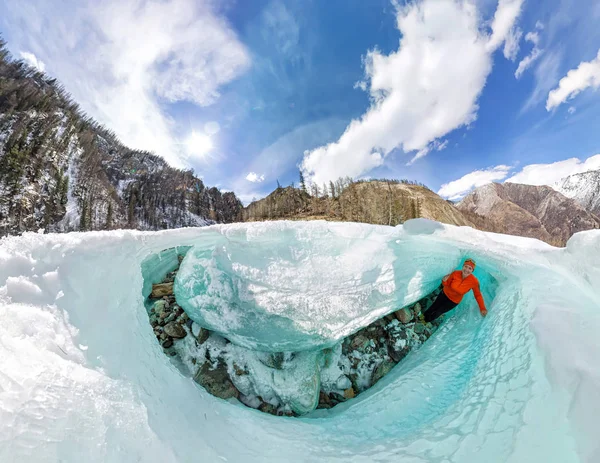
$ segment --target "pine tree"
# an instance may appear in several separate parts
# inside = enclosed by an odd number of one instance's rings
[[[299,170],[299,174],[300,184],[301,190],[305,193],[307,193],[306,185],[304,176],[302,170]]]
[[[109,201],[108,206],[106,220],[106,229],[110,230],[113,226],[113,210],[112,201]]]

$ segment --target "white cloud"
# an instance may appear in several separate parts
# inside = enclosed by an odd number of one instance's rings
[[[219,97],[220,87],[243,73],[250,65],[249,54],[229,25],[219,14],[210,0],[140,0],[133,2],[110,0],[100,2],[68,0],[58,5],[40,0],[26,2],[7,0],[8,13],[6,24],[24,24],[22,30],[10,31],[20,48],[29,49],[52,65],[52,70],[85,111],[112,130],[130,147],[154,151],[176,166],[187,165],[179,138],[189,134],[177,134],[175,125],[163,107],[165,103],[186,100],[202,106],[214,103]]]
[[[525,40],[532,43],[534,45],[532,50],[530,54],[524,58],[519,62],[518,67],[515,73],[515,76],[518,80],[522,75],[541,55],[542,51],[539,47],[539,34],[536,32],[530,32],[525,35]]]
[[[577,158],[572,158],[548,164],[533,164],[525,166],[521,171],[506,180],[507,182],[528,184],[531,185],[552,185],[563,178],[575,174],[592,170],[600,169],[600,154],[587,158],[584,162]]]
[[[506,38],[503,51],[504,57],[509,60],[515,61],[517,56],[520,49],[520,41],[523,33],[519,28],[513,27],[510,31]]]
[[[574,106],[570,106],[568,110],[568,113],[572,115],[573,114],[576,112],[576,108]]]
[[[543,23],[542,22],[538,20],[537,22],[536,20],[535,28],[539,30],[544,30],[545,27]]]
[[[405,165],[410,166],[417,160],[422,158],[428,154],[431,150],[442,151],[448,146],[449,142],[447,139],[442,142],[438,141],[439,140],[435,140],[424,148],[418,151],[414,157]]]
[[[497,9],[491,26],[492,32],[488,45],[489,50],[493,51],[503,43],[510,35],[515,23],[521,12],[523,0],[499,0]]]
[[[548,164],[531,164],[524,167],[517,173],[506,179],[513,167],[502,165],[497,166],[483,170],[477,170],[469,173],[458,179],[442,185],[437,194],[447,199],[454,200],[460,199],[474,189],[489,183],[499,181],[532,185],[553,185],[560,180],[574,174],[600,169],[600,154],[596,154],[583,161],[577,158],[572,158]]]
[[[264,175],[260,175],[254,172],[250,172],[245,178],[249,181],[255,183],[259,183],[263,181],[264,181],[265,176]]]
[[[307,177],[319,184],[343,176],[358,177],[383,163],[386,156],[397,147],[407,152],[416,151],[423,156],[432,148],[431,144],[451,131],[474,122],[478,110],[477,101],[492,67],[491,55],[504,41],[512,28],[521,8],[522,0],[500,1],[492,25],[492,35],[482,33],[482,21],[474,5],[470,2],[454,0],[424,0],[398,9],[397,26],[402,35],[399,50],[385,56],[377,50],[370,51],[365,60],[365,77],[372,101],[371,107],[360,119],[352,121],[337,141],[306,153],[302,165]]]
[[[508,174],[512,167],[504,165],[500,165],[495,167],[483,170],[479,170],[471,172],[458,179],[442,185],[438,193],[441,196],[447,199],[454,200],[460,199],[473,189],[491,182],[503,180]]]
[[[44,72],[46,67],[45,63],[37,58],[33,53],[25,52],[20,52],[21,57],[26,63],[42,72]]]
[[[561,62],[563,57],[563,53],[561,49],[555,49],[551,50],[546,50],[533,72],[535,80],[535,87],[531,94],[522,107],[521,113],[526,111],[546,100],[548,93],[556,84],[559,79],[559,73]]]
[[[553,89],[548,95],[546,103],[547,112],[572,98],[573,98],[582,91],[590,87],[596,89],[600,87],[600,49],[597,56],[594,60],[587,62],[581,62],[577,68],[569,71],[566,76],[561,79],[557,88]]]

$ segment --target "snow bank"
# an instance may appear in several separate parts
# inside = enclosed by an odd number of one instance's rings
[[[594,426],[600,404],[600,373],[597,335],[600,319],[597,261],[600,257],[600,232],[582,232],[570,240],[566,249],[557,249],[535,240],[485,233],[463,227],[437,226],[417,221],[393,228],[352,224],[304,223],[249,224],[154,232],[118,231],[55,235],[27,234],[0,240],[0,461],[294,461],[517,462],[528,461],[597,462],[599,451]],[[178,371],[155,341],[144,307],[142,263],[148,256],[174,246],[206,246],[207,240],[228,240],[227,249],[252,254],[266,236],[271,243],[280,234],[306,238],[305,250],[314,246],[332,269],[345,271],[336,259],[348,259],[370,278],[363,283],[375,287],[382,273],[394,290],[368,300],[370,307],[329,304],[325,312],[315,311],[294,325],[297,341],[333,339],[364,326],[387,311],[392,304],[415,300],[429,291],[468,254],[476,259],[490,315],[482,320],[471,295],[421,349],[413,352],[371,389],[354,400],[301,419],[275,417],[214,398]],[[376,251],[376,265],[365,262],[368,245]],[[253,262],[261,274],[267,267],[258,251]],[[259,307],[266,316],[277,315],[272,305],[263,302]],[[274,330],[272,342],[284,342],[286,333]],[[269,343],[267,330],[252,341]],[[332,294],[344,283],[334,275]],[[336,252],[323,253],[323,246],[340,247]],[[301,286],[307,270],[301,269],[297,283]],[[287,265],[305,265],[287,256]],[[160,271],[171,266],[166,255]],[[298,312],[286,310],[285,315],[294,319]],[[353,247],[363,256],[353,261]],[[269,281],[259,274],[260,283],[267,286]],[[278,252],[286,251],[283,238]],[[237,268],[231,275],[245,274]]]

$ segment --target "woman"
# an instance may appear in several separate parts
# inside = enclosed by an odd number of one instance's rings
[[[465,261],[461,270],[457,270],[445,276],[442,280],[443,290],[431,306],[425,313],[420,315],[421,321],[430,322],[456,307],[461,301],[465,294],[472,290],[479,307],[481,315],[485,317],[487,312],[482,295],[479,288],[479,281],[472,273],[476,265],[473,259],[468,258]]]

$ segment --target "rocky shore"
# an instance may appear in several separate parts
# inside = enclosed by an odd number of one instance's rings
[[[429,307],[440,292],[441,287],[414,304],[390,314],[355,333],[334,346],[319,352],[285,352],[273,353],[252,351],[232,344],[225,338],[198,325],[192,321],[177,303],[172,287],[179,268],[167,273],[162,282],[153,285],[147,302],[149,321],[165,354],[181,362],[196,382],[211,394],[223,399],[237,399],[245,405],[273,415],[286,416],[299,416],[317,408],[329,409],[354,398],[378,382],[413,349],[419,346],[429,338],[440,323],[440,318],[433,324],[419,322],[418,315]],[[179,264],[184,256],[178,255]]]

